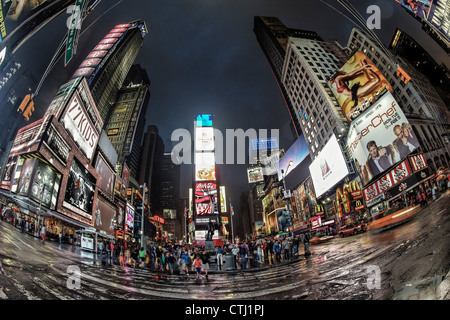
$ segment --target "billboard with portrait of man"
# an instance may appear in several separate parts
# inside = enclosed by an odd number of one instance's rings
[[[353,121],[367,109],[380,97],[387,91],[392,92],[392,87],[386,79],[365,54],[358,50],[329,80],[329,86],[346,116],[349,122]]]
[[[419,147],[419,142],[406,117],[397,103],[391,94],[388,92],[382,97],[375,104],[351,124],[347,140],[347,146],[351,156],[355,160],[356,167],[361,176],[363,184],[365,185],[398,162],[405,158],[412,152]]]

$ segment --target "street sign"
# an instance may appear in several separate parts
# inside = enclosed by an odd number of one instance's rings
[[[78,32],[81,27],[82,15],[82,10],[84,6],[85,0],[77,0],[73,8],[72,14],[69,27],[67,38],[65,57],[65,66],[67,66],[68,62],[72,59],[73,55],[76,50],[76,45],[78,41],[79,32]]]

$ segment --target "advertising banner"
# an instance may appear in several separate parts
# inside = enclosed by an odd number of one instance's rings
[[[75,93],[72,98],[62,117],[65,130],[69,133],[75,142],[84,153],[89,160],[91,159],[100,136],[87,113],[86,108],[81,101],[76,93]]]
[[[134,218],[135,212],[133,207],[127,204],[126,209],[125,228],[125,232],[128,233],[133,234],[134,232]]]
[[[277,169],[279,182],[283,179],[283,175],[281,172],[282,169],[284,172],[284,178],[297,167],[306,157],[309,153],[309,150],[307,144],[303,135],[301,135],[292,145],[281,158],[278,163],[278,167]],[[292,164],[290,166],[289,164],[292,160]]]
[[[413,151],[419,147],[418,140],[409,123],[406,117],[391,94],[388,92],[382,97],[375,104],[350,125],[347,142],[347,146],[350,153],[355,162],[357,169],[361,176],[363,185],[367,185],[373,178],[379,175],[396,163],[407,157]]]
[[[311,178],[314,184],[316,198],[319,197],[349,174],[349,171],[343,154],[335,135],[333,135],[316,158],[309,167]]]
[[[219,213],[218,208],[217,187],[216,183],[208,182],[201,183],[196,183],[195,190],[195,208],[197,215],[204,215],[217,214]]]
[[[413,173],[406,159],[394,168],[375,182],[363,190],[364,199],[369,207],[385,198],[382,195],[386,192],[390,191],[393,187],[409,178]]]
[[[226,213],[227,211],[226,197],[226,193],[225,186],[220,186],[219,191],[220,189],[220,203],[221,213]]]
[[[259,182],[264,181],[262,167],[259,166],[250,168],[247,169],[248,181],[250,184]]]
[[[195,177],[196,181],[201,181],[216,180],[215,169],[215,157],[213,152],[207,152],[203,153],[195,153]]]
[[[196,127],[195,130],[195,150],[198,151],[213,151],[215,146],[214,141],[214,129],[211,127]]]
[[[59,183],[61,175],[57,174],[49,166],[42,162],[38,161],[33,183],[30,194],[30,198],[38,202],[42,201],[42,205],[49,208],[54,209],[56,204],[55,200],[51,201],[54,195],[54,188],[59,189]]]
[[[176,219],[176,210],[172,209],[163,209],[163,215],[164,219]]]
[[[102,230],[112,235],[114,232],[115,225],[114,224],[114,218],[116,214],[116,208],[111,204],[106,201],[101,200],[100,201],[101,197],[97,197],[94,223],[94,227],[99,230]]]
[[[114,182],[115,175],[113,170],[109,167],[101,154],[99,152],[99,154],[96,161],[95,168],[98,173],[99,173],[100,177],[98,181],[98,185],[102,190],[104,192],[111,196],[114,195],[114,186],[115,180]]]
[[[392,87],[386,79],[370,60],[361,51],[357,51],[336,73],[329,81],[329,86],[347,118],[349,122],[353,121],[367,109],[380,97],[387,91],[392,92]]]
[[[63,205],[63,206],[84,217],[92,220],[93,203],[96,180],[82,164],[75,158],[74,158],[72,162],[67,183]]]
[[[418,154],[420,155],[414,155],[409,157],[411,165],[412,165],[412,170],[415,172],[422,170],[427,167],[428,167],[425,157],[423,154]]]

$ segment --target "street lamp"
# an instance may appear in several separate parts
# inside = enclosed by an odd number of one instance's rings
[[[291,199],[290,194],[287,193],[286,185],[285,180],[288,170],[291,165],[293,165],[293,161],[291,160],[290,160],[285,172],[283,169],[281,170],[283,183],[283,199]],[[289,200],[286,206],[288,213],[291,219],[292,227],[292,238],[294,237],[294,233],[293,226],[294,218],[290,209],[290,205]]]
[[[146,184],[144,181],[144,185],[139,186],[143,188],[142,205],[141,226],[141,247],[145,248],[144,243],[144,216],[145,202]]]

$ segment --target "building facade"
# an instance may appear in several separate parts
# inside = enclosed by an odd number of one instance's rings
[[[136,21],[129,23],[116,25],[98,44],[80,65],[78,69],[74,72],[73,78],[82,76],[86,78],[101,117],[104,123],[108,123],[112,107],[127,75],[137,56],[143,44],[143,40],[147,32],[145,22],[141,21]]]

